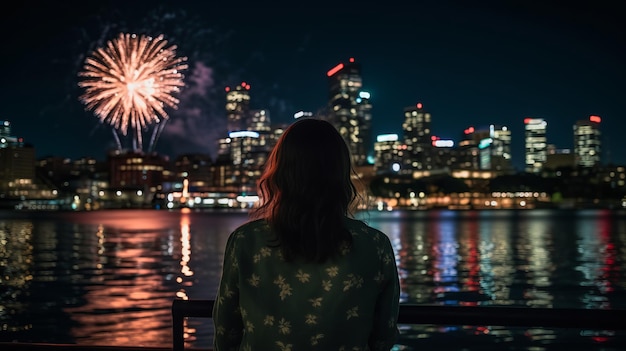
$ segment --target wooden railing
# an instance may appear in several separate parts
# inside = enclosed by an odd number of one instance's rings
[[[502,307],[422,305],[400,304],[398,324],[459,325],[492,326],[563,328],[599,330],[626,330],[626,310],[610,310],[588,309]],[[174,300],[172,306],[172,319],[173,351],[184,351],[184,319],[190,317],[211,318],[214,300]]]

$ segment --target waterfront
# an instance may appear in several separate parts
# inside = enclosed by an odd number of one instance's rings
[[[229,233],[248,218],[245,211],[195,211],[117,210],[88,212],[0,212],[0,265],[2,281],[0,293],[0,341],[75,343],[87,345],[166,346],[171,344],[170,306],[173,298],[212,299],[217,288],[225,242]],[[531,210],[443,211],[401,211],[360,213],[360,217],[389,235],[396,250],[404,303],[465,305],[626,309],[626,212],[601,210]],[[512,348],[523,350],[555,349],[565,344],[583,349],[612,350],[617,341],[624,347],[624,336],[613,332],[567,331],[532,328],[403,326],[403,343],[417,349],[419,345],[456,345],[460,349]],[[190,320],[187,328],[189,347],[209,348],[213,327],[209,320]]]

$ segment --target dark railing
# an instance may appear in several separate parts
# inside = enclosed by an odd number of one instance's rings
[[[484,306],[486,307],[469,306],[417,305],[401,304],[398,322],[402,324],[473,326],[535,327],[554,328],[563,328],[587,330],[620,331],[626,330],[626,310],[570,309],[508,307]],[[155,351],[184,351],[184,322],[186,318],[194,317],[201,318],[211,318],[214,300],[176,300],[172,302],[172,346],[154,347],[120,346],[93,346],[70,344],[57,344],[0,342],[0,350],[5,351]]]
[[[626,310],[616,310],[549,308],[498,307],[422,305],[401,304],[398,323],[403,324],[454,325],[526,327],[562,328],[601,330],[626,330]],[[190,317],[211,318],[214,300],[174,300],[172,306],[172,319],[173,351],[184,351],[184,319]]]

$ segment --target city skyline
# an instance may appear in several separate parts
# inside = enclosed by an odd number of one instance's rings
[[[0,107],[0,120],[11,121],[14,133],[35,146],[38,156],[51,155],[74,158],[85,156],[103,157],[114,141],[110,131],[78,102],[77,73],[86,55],[98,45],[125,30],[161,32],[188,57],[190,66],[179,109],[173,112],[156,149],[171,155],[192,152],[212,153],[206,141],[223,137],[216,132],[226,123],[223,88],[241,81],[251,82],[252,108],[268,109],[273,123],[286,123],[298,110],[315,111],[326,103],[328,93],[326,71],[353,56],[361,64],[364,89],[372,93],[373,117],[373,134],[401,133],[404,108],[421,101],[433,117],[432,134],[457,141],[465,127],[493,124],[507,125],[512,130],[513,162],[518,169],[523,163],[523,120],[527,117],[544,118],[548,123],[548,142],[559,148],[573,148],[572,125],[593,115],[602,116],[603,149],[610,151],[614,163],[626,163],[626,157],[619,143],[623,129],[624,61],[622,26],[608,3],[569,8],[570,13],[548,6],[479,4],[473,7],[451,0],[438,5],[413,5],[395,12],[344,6],[331,10],[320,7],[307,12],[321,23],[304,20],[295,9],[249,8],[233,14],[233,8],[214,11],[198,4],[184,6],[155,2],[150,7],[139,1],[121,11],[114,1],[79,7],[64,2],[40,7],[39,11],[18,7],[3,24],[4,30],[17,20],[39,25],[34,35],[24,30],[8,39],[14,55],[2,58],[3,67],[23,67],[9,71],[0,91],[7,98]]]

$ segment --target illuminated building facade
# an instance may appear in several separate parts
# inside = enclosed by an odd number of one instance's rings
[[[257,110],[248,110],[248,115],[244,129],[229,132],[229,137],[219,141],[218,157],[224,158],[226,155],[229,160],[231,167],[221,168],[225,176],[223,182],[225,184],[239,187],[241,191],[248,192],[255,191],[256,187],[256,182],[259,178],[270,152],[275,144],[278,136],[272,131],[270,115],[269,111],[264,109]]]
[[[250,113],[250,118],[247,124],[246,129],[248,130],[260,132],[271,132],[271,124],[270,115],[269,111],[265,109],[259,110],[252,110]]]
[[[455,146],[454,141],[449,139],[442,139],[438,137],[431,137],[432,141],[432,147],[431,152],[435,168],[443,170],[445,169],[449,170],[455,167],[458,161],[457,156],[458,153],[454,146]]]
[[[374,145],[375,155],[375,161],[374,166],[376,174],[395,173],[399,173],[403,165],[404,154],[406,151],[406,146],[400,142],[397,134],[385,134],[377,136],[377,140]]]
[[[11,123],[8,121],[0,121],[0,191],[4,194],[14,197],[24,195],[23,190],[29,188],[33,185],[35,176],[35,149],[31,146],[24,145],[23,139],[11,135]]]
[[[233,167],[230,154],[224,152],[220,153],[218,152],[216,159],[212,167],[212,177],[210,182],[212,186],[218,187],[231,190],[234,185]],[[224,138],[219,140],[219,150],[227,149],[229,152],[230,148],[230,138]]]
[[[8,121],[0,121],[0,138],[5,138],[10,137],[11,133],[11,123]]]
[[[539,173],[544,166],[547,156],[547,139],[546,135],[547,123],[543,118],[524,118],[525,132],[525,171],[532,173]]]
[[[270,115],[269,110],[263,109],[251,111],[250,118],[247,130],[258,133],[258,137],[255,143],[253,152],[251,154],[254,159],[251,163],[263,166],[273,147],[277,141],[277,137],[272,131]]]
[[[511,132],[509,128],[505,126],[491,124],[484,128],[471,128],[466,130],[466,135],[472,139],[477,148],[478,164],[478,169],[483,170],[491,170],[502,171],[512,169],[511,156]]]
[[[457,146],[457,159],[456,168],[463,170],[479,170],[479,157],[478,145],[474,138],[474,134],[475,128],[471,126],[464,130],[460,141]]]
[[[264,109],[250,110],[250,85],[244,82],[234,88],[226,87],[226,107],[228,130],[228,137],[218,140],[218,153],[214,168],[213,181],[215,185],[228,187],[245,192],[255,191],[256,187],[256,182],[260,176],[268,156],[276,142],[278,136],[272,129],[269,110]]]
[[[16,137],[11,135],[11,123],[8,121],[0,121],[0,148],[17,147],[24,147],[24,142],[22,137]]]
[[[574,139],[574,150],[576,166],[585,167],[595,167],[600,165],[601,159],[601,133],[600,128],[601,118],[598,116],[590,116],[588,120],[583,120],[577,121],[573,127]]]
[[[177,178],[183,178],[188,180],[190,186],[203,187],[211,185],[208,181],[212,176],[212,169],[213,163],[210,156],[205,154],[184,154],[177,157],[174,162],[174,168]]]
[[[33,184],[35,176],[35,150],[33,147],[25,146],[13,146],[0,147],[0,187],[3,191],[14,188],[14,189],[21,188]]]
[[[362,90],[361,66],[351,57],[348,63],[341,63],[327,72],[329,87],[329,98],[327,116],[328,120],[335,126],[348,145],[355,165],[359,166],[367,163],[371,138],[371,111],[370,94]]]
[[[36,155],[35,148],[31,145],[25,144],[22,137],[11,136],[11,124],[7,121],[0,121],[0,198],[3,201],[1,206],[14,206],[15,209],[26,208],[35,210],[46,209],[58,209],[59,205],[57,201],[58,192],[56,188],[50,184],[42,184],[36,176]]]
[[[229,133],[231,157],[233,168],[233,183],[241,188],[242,192],[254,192],[256,189],[256,182],[260,176],[268,156],[270,145],[266,144],[262,145],[261,133],[254,131],[238,131]]]
[[[241,84],[234,87],[226,87],[226,105],[225,105],[227,116],[227,132],[242,130],[246,128],[248,118],[250,110],[250,85],[243,81]]]
[[[405,169],[410,173],[415,170],[429,170],[433,168],[432,151],[431,114],[425,111],[422,103],[418,103],[414,106],[408,107],[404,109],[404,121],[402,126],[404,135],[404,142],[407,147],[407,154],[405,160]]]
[[[492,163],[491,169],[496,170],[508,170],[512,169],[511,148],[512,136],[511,131],[507,126],[497,125],[490,125],[489,130],[492,140],[493,140],[491,149]]]
[[[148,154],[132,152],[125,152],[113,151],[108,156],[108,163],[110,171],[110,185],[112,189],[135,191],[139,190],[147,196],[151,193],[161,190],[162,184],[172,178],[167,157],[153,153]]]

